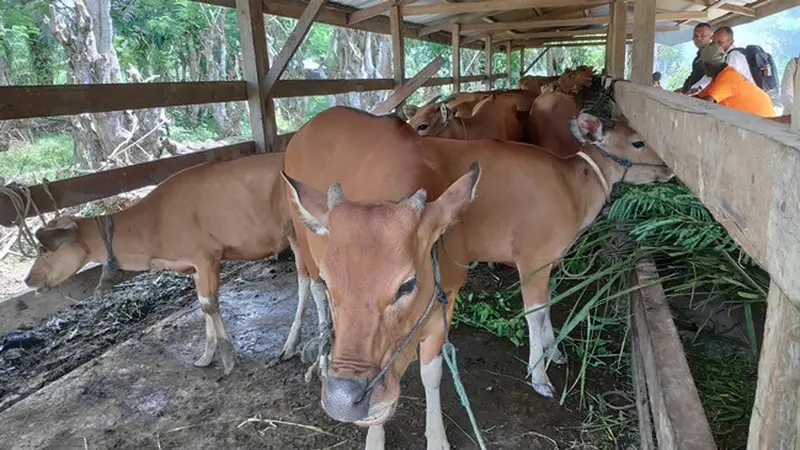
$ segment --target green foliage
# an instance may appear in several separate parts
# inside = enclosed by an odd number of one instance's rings
[[[68,133],[39,135],[32,145],[0,153],[0,178],[6,179],[6,182],[15,181],[22,183],[35,184],[40,182],[44,177],[52,181],[76,175],[73,167],[72,136]]]

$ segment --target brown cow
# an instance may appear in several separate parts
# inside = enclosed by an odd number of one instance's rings
[[[582,152],[593,164],[567,151],[560,157],[533,145],[492,140],[468,141],[415,136],[410,128],[388,117],[376,117],[338,106],[315,117],[296,134],[287,152],[286,165],[298,243],[313,278],[318,272],[327,282],[335,337],[328,376],[322,387],[323,407],[332,418],[369,427],[367,449],[384,448],[383,424],[391,417],[400,394],[399,380],[413,357],[409,348],[420,341],[420,369],[426,392],[426,433],[429,448],[449,448],[442,420],[439,392],[442,368],[440,350],[444,337],[439,314],[429,314],[434,295],[429,252],[439,233],[470,200],[465,191],[476,190],[476,196],[461,215],[460,223],[451,225],[437,246],[441,271],[441,285],[447,297],[447,324],[452,317],[453,299],[465,277],[465,265],[472,260],[516,265],[521,276],[530,334],[529,369],[535,391],[551,398],[553,389],[540,359],[555,339],[547,308],[536,309],[547,302],[550,262],[559,259],[584,227],[591,223],[605,202],[608,187],[621,180],[637,183],[667,180],[673,174],[635,132],[622,123],[606,130],[597,118],[584,114],[564,120],[584,144]],[[396,359],[391,359],[401,342],[408,344]],[[424,191],[437,200],[426,205]],[[478,161],[480,169],[473,172],[471,161]],[[420,332],[409,335],[418,320]],[[431,232],[431,220],[440,226]],[[554,360],[562,359],[553,347]],[[545,270],[527,277],[543,266]]]
[[[129,208],[106,216],[90,217],[59,217],[35,232],[42,248],[25,280],[27,285],[43,292],[64,282],[89,262],[102,262],[113,256],[120,269],[135,271],[163,268],[194,275],[198,297],[205,316],[205,352],[194,364],[199,367],[209,366],[219,345],[225,376],[234,368],[234,351],[220,314],[218,301],[220,260],[258,260],[291,247],[294,253],[298,279],[298,311],[281,355],[285,359],[294,355],[300,336],[300,324],[309,292],[314,294],[321,326],[327,326],[327,309],[322,285],[310,280],[295,240],[283,182],[279,178],[284,158],[283,152],[245,157],[232,161],[201,164],[178,172],[165,180],[139,202]],[[103,242],[110,236],[111,254]],[[109,223],[114,225],[109,234],[107,227]]]
[[[472,114],[468,117],[456,117],[450,109],[444,104],[433,104],[422,107],[408,123],[421,135],[464,140],[495,139],[519,141],[523,140],[525,127],[524,120],[527,116],[527,112],[519,113],[516,104],[510,96],[503,96],[492,94],[482,100],[476,105]],[[522,115],[523,121],[519,120]]]

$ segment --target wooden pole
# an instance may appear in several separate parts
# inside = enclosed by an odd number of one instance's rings
[[[491,35],[486,37],[485,42],[486,71],[487,78],[486,85],[486,90],[492,90],[493,86],[492,79],[492,72],[493,74],[492,65],[492,39]]]
[[[800,96],[798,90],[800,90],[800,67],[797,67],[795,73],[795,77],[794,90],[795,96],[793,104],[793,110],[784,112],[784,114],[791,113],[791,129],[796,132],[800,133]]]
[[[512,76],[513,72],[512,71],[512,55],[511,44],[509,41],[506,45],[506,57],[507,71],[506,88],[511,90]]]
[[[625,72],[625,58],[627,11],[627,6],[625,0],[614,0],[611,13],[611,23],[609,26],[611,33],[609,54],[609,75],[616,78],[624,78]]]
[[[402,19],[399,5],[396,1],[390,9],[390,24],[392,40],[394,80],[395,86],[395,90],[399,89],[403,84],[405,80],[404,38],[403,34]],[[400,114],[404,102],[400,102],[397,106],[397,112]]]
[[[520,70],[519,74],[521,79],[524,75],[525,61],[525,47],[521,47],[520,50]]]
[[[747,450],[800,449],[800,413],[800,352],[797,347],[800,340],[800,311],[781,290],[775,283],[771,282],[768,297],[767,313],[758,371],[758,381],[755,400],[752,411],[747,446]]]
[[[632,57],[631,81],[640,84],[651,85],[652,79],[655,38],[655,22],[656,0],[635,0],[634,19],[634,27]]]
[[[453,87],[453,92],[457,93],[461,91],[461,60],[460,55],[461,51],[460,42],[460,33],[461,27],[460,23],[455,23],[452,27],[452,65]]]
[[[252,131],[252,136],[255,146],[256,152],[261,153],[268,151],[274,151],[277,140],[277,128],[275,120],[274,105],[272,98],[266,95],[264,82],[269,69],[266,35],[263,17],[262,0],[236,0],[237,15],[240,29],[244,77],[247,84],[247,92]]]

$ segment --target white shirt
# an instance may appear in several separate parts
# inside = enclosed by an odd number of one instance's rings
[[[783,75],[781,86],[781,102],[782,100],[784,114],[790,114],[792,110],[795,87],[795,78],[798,67],[798,61],[800,57],[790,59],[785,68]]]
[[[728,51],[726,58],[726,64],[734,68],[747,79],[751,82],[755,83],[751,73],[749,65],[744,54],[738,51],[729,52]],[[699,88],[700,89],[704,89],[713,80],[706,75],[704,75],[701,79],[692,86],[691,89]]]

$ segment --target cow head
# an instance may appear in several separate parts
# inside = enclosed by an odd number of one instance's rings
[[[668,181],[674,176],[674,172],[669,168],[652,148],[648,146],[644,138],[629,126],[624,118],[619,118],[615,120],[603,121],[596,117],[585,113],[581,113],[568,119],[569,128],[572,134],[579,142],[591,144],[607,158],[616,160],[617,170],[621,175],[621,180],[616,180],[639,184]]]
[[[39,253],[25,279],[25,284],[39,292],[44,292],[58,285],[72,276],[89,261],[89,249],[81,239],[80,228],[75,218],[65,216],[55,219],[36,231],[35,235],[41,246]]]
[[[399,201],[359,202],[348,201],[338,182],[329,188],[327,195],[283,174],[300,219],[312,235],[311,250],[327,289],[335,337],[328,372],[322,385],[322,406],[329,416],[337,420],[367,426],[382,424],[393,415],[400,393],[400,380],[408,365],[414,358],[414,352],[427,327],[443,326],[439,307],[428,309],[436,293],[431,253],[432,247],[449,225],[453,224],[473,199],[481,170],[475,162],[468,172],[453,183],[434,201],[427,203],[424,188]],[[393,361],[387,364],[417,323],[425,318]],[[385,365],[387,370],[377,378]]]
[[[447,107],[445,103],[434,103],[423,106],[417,109],[415,114],[410,118],[408,123],[412,126],[417,133],[423,136],[432,135],[438,135],[446,128],[453,117],[453,112]]]
[[[591,85],[593,71],[593,67],[582,65],[574,70],[568,70],[559,78],[558,83],[562,91],[566,93],[576,93]]]

